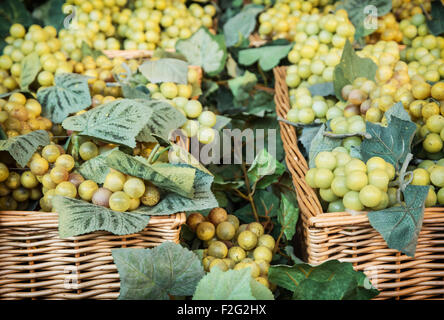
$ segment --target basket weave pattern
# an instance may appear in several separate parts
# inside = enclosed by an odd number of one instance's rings
[[[167,216],[153,216],[144,230],[136,234],[121,236],[116,236],[107,232],[97,232],[70,238],[60,239],[58,233],[58,215],[54,213],[9,211],[0,212],[0,299],[115,299],[119,296],[120,283],[119,276],[111,254],[111,249],[118,248],[152,248],[166,241],[179,242],[180,226],[185,223],[186,217],[184,213],[180,213]]]
[[[286,155],[286,162],[296,190],[301,214],[305,241],[304,246],[310,264],[318,264],[334,259],[352,263],[355,269],[366,273],[374,286],[381,292],[376,299],[444,299],[444,208],[429,208],[425,210],[423,226],[419,238],[415,258],[411,258],[387,247],[386,243],[379,233],[372,228],[366,215],[352,215],[346,212],[323,213],[322,207],[316,192],[305,182],[305,175],[308,169],[308,164],[298,148],[296,131],[293,126],[280,122],[281,135]],[[285,67],[276,67],[274,71],[275,81],[275,99],[277,115],[285,119],[290,106]]]

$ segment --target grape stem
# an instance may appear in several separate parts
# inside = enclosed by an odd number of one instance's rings
[[[330,132],[324,132],[323,134],[324,136],[336,139],[341,139],[349,137],[358,136],[359,136],[366,139],[371,139],[372,136],[369,134],[365,132],[352,133],[344,134],[337,134]]]
[[[413,154],[409,153],[408,153],[406,157],[400,170],[398,178],[393,185],[392,183],[391,186],[399,186],[399,188],[397,191],[397,201],[400,205],[401,203],[401,192],[404,192],[405,188],[412,182],[413,178],[413,172],[411,171],[407,171],[407,168],[410,162],[413,158]],[[405,178],[408,174],[410,176],[407,181]]]
[[[160,147],[160,144],[156,144],[156,145],[150,153],[148,158],[147,160],[149,164],[152,164],[154,161],[153,160],[156,154]]]
[[[288,120],[284,119],[283,118],[278,116],[277,119],[277,120],[282,122],[293,126],[297,128],[311,127],[318,126],[322,124],[323,123],[319,121],[319,122],[315,120],[315,122],[309,124],[299,123],[292,122]]]

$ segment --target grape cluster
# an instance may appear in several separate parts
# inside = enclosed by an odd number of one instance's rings
[[[396,203],[396,188],[389,188],[389,182],[395,178],[395,167],[380,157],[372,157],[365,164],[362,160],[352,157],[341,148],[329,152],[325,151],[318,153],[315,159],[315,167],[308,170],[305,178],[308,184],[313,188],[319,189],[320,198],[328,204],[328,212],[344,211],[346,209],[357,211],[361,211],[367,208],[373,210],[381,210]]]
[[[29,133],[36,130],[45,130],[50,131],[53,126],[52,121],[42,116],[41,117],[42,107],[38,101],[32,98],[27,98],[21,93],[15,92],[9,96],[8,100],[0,99],[0,126],[5,132],[8,137],[13,137]],[[52,132],[49,132],[51,137]]]
[[[404,20],[408,19],[417,14],[422,14],[423,10],[421,4],[426,12],[431,12],[431,0],[411,0],[407,1],[403,0],[392,0],[392,10],[396,16],[400,20]]]
[[[429,207],[433,206],[437,204],[444,205],[444,157],[436,162],[429,160],[425,160],[420,163],[416,168],[409,167],[409,169],[413,169],[412,174],[413,175],[411,185],[430,186],[430,189],[424,206]]]
[[[378,26],[374,33],[366,37],[366,43],[375,43],[380,40],[387,41],[395,41],[401,43],[403,39],[403,33],[401,32],[399,24],[394,14],[390,12],[390,13],[378,18]]]
[[[27,31],[21,24],[14,24],[10,26],[9,35],[6,39],[7,44],[3,50],[3,54],[0,58],[0,66],[2,78],[3,78],[1,91],[12,91],[20,86],[21,63],[25,57],[34,52],[37,53],[40,59],[41,69],[37,76],[37,80],[39,87],[44,87],[53,85],[54,75],[61,73],[68,73],[73,71],[73,63],[67,60],[67,57],[61,51],[61,42],[57,37],[57,30],[51,26],[42,27],[38,25],[31,25]]]
[[[247,268],[251,269],[252,278],[269,288],[274,289],[274,287],[268,280],[268,271],[273,255],[273,251],[276,244],[274,238],[270,235],[264,233],[264,228],[262,224],[257,222],[253,222],[249,224],[240,224],[239,219],[235,216],[227,213],[225,209],[221,208],[213,208],[207,218],[199,213],[191,213],[187,219],[187,224],[196,234],[199,239],[204,241],[205,248],[202,261],[205,271],[210,271],[216,267],[224,271],[231,269],[236,270]]]

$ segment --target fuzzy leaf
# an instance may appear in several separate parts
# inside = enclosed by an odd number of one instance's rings
[[[0,151],[7,151],[21,167],[25,167],[33,155],[37,150],[39,146],[45,146],[50,143],[50,139],[48,133],[44,130],[37,130],[24,135],[13,137],[6,140],[0,140]]]
[[[62,10],[62,6],[64,5],[65,1],[63,0],[49,0],[48,2],[41,6],[43,7],[44,6],[42,14],[44,25],[50,25],[56,28],[58,31],[63,28],[63,23],[66,17]]]
[[[81,175],[86,179],[95,181],[96,183],[103,184],[107,175],[109,171],[109,167],[106,161],[107,157],[114,151],[118,149],[116,148],[105,152],[85,162],[80,166],[78,170]]]
[[[176,51],[177,51],[185,56],[191,65],[201,66],[206,73],[210,76],[218,75],[224,68],[227,56],[226,48],[224,43],[224,39],[219,35],[216,36],[211,34],[205,27],[201,27],[197,32],[187,39],[177,41],[176,46]]]
[[[247,39],[254,30],[256,25],[256,18],[258,14],[264,10],[264,6],[252,5],[246,5],[240,13],[231,18],[225,23],[223,27],[223,31],[225,36],[226,42],[227,47],[232,47],[239,43],[244,39]]]
[[[378,16],[380,17],[385,15],[391,11],[392,7],[392,2],[385,0],[343,0],[339,7],[344,9],[348,12],[348,16],[351,21],[355,27],[356,31],[355,35],[355,39],[360,39],[358,38],[364,37],[372,33],[377,30],[377,25],[373,27],[370,27],[373,21],[368,21],[374,17],[375,23]],[[368,7],[373,5],[375,8]]]
[[[257,286],[251,282],[256,280],[251,278],[251,272],[250,268],[246,268],[239,270],[229,270],[225,272],[221,271],[219,268],[215,268],[202,278],[198,284],[192,300],[273,300],[273,296],[269,289],[258,283],[261,287]]]
[[[149,165],[144,158],[130,156],[118,150],[114,150],[106,155],[105,161],[108,166],[125,174],[132,176],[138,177],[144,180],[149,181],[163,190],[173,192],[188,198],[194,198],[194,191],[193,187],[196,171],[196,169],[187,167],[183,167],[167,163]]]
[[[426,22],[429,30],[433,35],[437,36],[441,35],[444,31],[444,5],[439,1],[432,1],[431,4],[431,13],[432,19],[430,20],[426,19]]]
[[[374,80],[377,68],[377,66],[371,59],[367,58],[362,58],[357,55],[353,49],[351,43],[347,40],[344,48],[340,62],[334,69],[334,88],[337,99],[343,100],[341,93],[342,88],[346,85],[353,83],[354,80],[359,77],[364,77],[370,80]]]
[[[112,255],[118,270],[121,283],[119,299],[124,300],[165,300],[169,299],[169,295],[176,296],[192,296],[199,281],[205,274],[200,261],[196,254],[178,244],[170,242],[165,242],[160,245],[152,249],[123,248],[112,250]]]
[[[142,99],[151,100],[150,93],[148,89],[144,86],[138,86],[134,87],[130,85],[126,84],[121,84],[122,93],[123,97],[127,98],[128,99]]]
[[[333,82],[327,82],[323,83],[320,83],[312,85],[308,88],[312,96],[324,96],[322,97],[329,96],[333,96],[335,95],[334,84]]]
[[[382,158],[393,165],[397,171],[399,171],[406,157],[410,152],[412,143],[417,127],[413,122],[400,119],[398,117],[392,116],[388,126],[386,127],[374,123],[368,122],[366,124],[366,132],[371,135],[372,139],[364,139],[361,145],[361,153],[364,161],[365,161],[374,156],[378,156]]]
[[[273,156],[268,153],[266,149],[262,149],[262,150],[255,158],[253,162],[248,171],[248,177],[251,185],[256,184],[256,189],[264,189],[273,183],[277,181],[280,176],[285,172],[285,166],[276,160]]]
[[[107,208],[84,201],[60,196],[54,196],[52,203],[53,208],[59,215],[59,237],[66,238],[86,234],[96,231],[107,231],[117,235],[126,235],[139,232],[147,226],[150,216],[132,212],[117,212]]]
[[[248,99],[250,96],[249,92],[253,89],[257,82],[257,78],[255,74],[250,72],[247,70],[242,76],[229,80],[228,81],[228,85],[233,94],[234,98],[238,101],[242,101]]]
[[[335,260],[331,260],[317,266],[313,266],[303,263],[298,263],[293,266],[279,265],[275,265],[270,267],[268,276],[270,281],[292,292],[293,292],[293,299],[300,300],[335,300],[358,299],[370,299],[376,296],[379,292],[363,281],[364,273],[354,271],[351,263],[345,263]]]
[[[411,121],[410,115],[407,112],[403,106],[402,102],[398,102],[388,109],[384,114],[388,122],[390,122],[392,117],[393,116],[406,121]]]
[[[334,139],[323,135],[326,130],[326,125],[322,124],[319,128],[317,133],[314,137],[311,143],[309,151],[309,167],[311,168],[315,167],[314,161],[316,156],[319,152],[326,151],[331,151],[336,147],[341,146],[342,142],[341,139]]]
[[[168,139],[171,133],[178,128],[180,128],[187,120],[185,116],[179,111],[168,103],[161,101],[151,100],[148,104],[152,111],[152,114],[150,119],[140,133],[137,135],[136,140],[143,142],[156,142],[154,135],[159,136],[165,139]]]
[[[61,123],[68,115],[85,109],[91,105],[91,98],[87,80],[87,77],[81,75],[68,73],[64,73],[55,76],[55,86],[49,87],[41,90],[37,93],[37,97],[42,106],[42,115],[50,119],[55,123]]]
[[[62,124],[65,129],[69,130],[78,131],[80,135],[89,136],[112,143],[124,145],[133,148],[137,145],[135,138],[147,124],[151,120],[152,114],[152,110],[147,106],[152,101],[143,102],[139,100],[122,99],[104,104],[98,108],[94,108],[80,115],[70,117],[64,120]]]
[[[294,204],[282,193],[280,207],[278,211],[278,220],[281,226],[288,241],[292,241],[291,240],[296,232],[296,225],[299,215],[299,208],[294,206]]]
[[[278,65],[281,59],[285,58],[288,54],[293,46],[293,44],[287,44],[289,45],[262,46],[264,47],[246,49],[239,52],[239,63],[243,65],[249,66],[258,61],[259,61],[259,65],[264,71],[268,71]]]
[[[20,76],[20,86],[21,90],[23,90],[27,91],[29,86],[35,79],[41,68],[40,61],[38,54],[36,52],[32,52],[24,58],[21,62],[21,71],[22,69]]]
[[[371,225],[381,234],[389,247],[400,251],[411,257],[414,257],[419,234],[422,227],[425,203],[430,187],[426,186],[408,185],[404,192],[404,196],[405,204],[378,211],[373,211],[368,213],[368,217]]]
[[[149,61],[151,60],[146,61],[141,65],[139,66],[139,70],[151,83],[172,82],[182,84],[187,84],[188,63],[182,60],[170,58],[164,58],[159,60]]]
[[[305,150],[308,155],[310,148],[311,144],[314,138],[320,129],[319,126],[307,126],[302,128],[301,134],[299,135],[298,139],[301,143],[305,149]]]

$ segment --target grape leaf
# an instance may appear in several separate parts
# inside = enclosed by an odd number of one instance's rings
[[[339,146],[341,146],[342,142],[341,139],[334,139],[323,135],[326,130],[326,125],[322,124],[319,128],[311,143],[309,150],[309,167],[311,168],[315,167],[314,161],[318,153],[324,151],[330,151]]]
[[[179,212],[198,211],[218,207],[218,203],[211,190],[211,185],[213,180],[213,176],[197,169],[193,185],[194,191],[194,195],[192,199],[184,197],[175,193],[162,194],[160,202],[155,207],[141,207],[137,209],[137,212],[141,214],[156,215],[164,215]],[[192,166],[184,165],[177,165],[189,168]]]
[[[256,16],[265,9],[260,5],[246,5],[242,11],[231,18],[224,24],[223,29],[224,34],[226,41],[226,45],[230,47],[234,46],[239,43],[244,39],[247,39],[254,30],[256,25]]]
[[[298,263],[292,266],[282,265],[276,265],[270,266],[268,277],[271,282],[281,287],[293,292],[293,299],[300,300],[338,300],[361,299],[370,299],[376,296],[379,292],[371,286],[369,282],[365,282],[366,278],[363,273],[354,271],[351,263],[340,262],[336,260],[331,260],[317,266],[313,266],[303,263]]]
[[[259,65],[264,71],[268,71],[278,65],[281,59],[286,57],[290,51],[294,44],[289,44],[287,45],[281,45],[265,46],[257,48],[244,49],[239,52],[239,63],[243,65],[249,66],[258,61],[259,61]]]
[[[431,4],[431,14],[432,18],[431,20],[427,19],[426,20],[427,25],[429,30],[433,35],[438,36],[444,32],[444,5],[439,1],[432,1]]]
[[[169,138],[171,133],[173,133],[176,129],[181,127],[187,120],[185,116],[179,111],[168,103],[161,101],[151,100],[148,104],[152,111],[151,119],[146,124],[139,134],[137,135],[136,140],[143,142],[156,142],[156,138],[153,136],[155,135],[159,136],[165,139]]]
[[[149,215],[145,215],[134,212],[117,212],[107,208],[84,201],[60,196],[55,196],[52,201],[53,210],[59,214],[59,237],[66,238],[89,233],[96,231],[107,231],[117,235],[126,235],[139,232],[146,227],[150,219]]]
[[[159,60],[149,61],[151,60],[146,61],[141,65],[139,67],[139,71],[152,83],[172,82],[182,84],[187,84],[188,63],[182,60],[170,58],[164,58]]]
[[[191,251],[178,244],[170,242],[165,242],[160,245],[152,249],[124,248],[112,250],[112,255],[118,270],[121,283],[119,299],[154,300],[164,300],[169,299],[169,295],[176,296],[192,296],[198,283],[204,276],[204,271],[198,256]]]
[[[206,73],[210,76],[214,76],[220,73],[223,69],[227,58],[227,54],[224,40],[222,35],[212,35],[206,27],[202,27],[188,39],[182,39],[176,42],[176,51],[177,51],[185,56],[191,65],[201,66]]]
[[[0,151],[7,151],[15,160],[21,167],[25,167],[33,155],[37,150],[39,146],[45,146],[50,143],[50,139],[47,131],[43,130],[36,130],[24,135],[13,137],[6,140],[0,140]]]
[[[214,268],[199,281],[192,300],[274,300],[273,295],[269,289],[252,279],[250,267],[238,270],[229,270],[224,272],[218,268]]]
[[[50,25],[54,26],[57,30],[59,30],[63,28],[63,23],[66,17],[65,16],[62,10],[62,7],[65,2],[64,0],[50,0],[41,7],[46,6],[43,11],[42,14],[44,25]]]
[[[280,224],[288,241],[291,241],[293,237],[296,232],[296,224],[298,220],[299,214],[299,208],[294,205],[283,193],[281,196],[281,201],[280,206],[278,212],[278,221]]]
[[[153,111],[148,105],[153,102],[140,100],[121,99],[104,104],[98,108],[94,108],[82,114],[75,116],[71,116],[63,121],[62,126],[67,130],[79,131],[79,135],[89,136],[112,143],[124,145],[133,148],[137,145],[135,138],[147,124],[151,119]]]
[[[389,125],[386,127],[374,123],[368,122],[366,124],[366,132],[371,135],[371,139],[364,139],[361,145],[361,154],[365,162],[373,156],[378,156],[382,158],[393,165],[397,171],[399,171],[406,157],[410,152],[412,143],[417,127],[413,122],[400,119],[391,115]]]
[[[253,162],[248,170],[248,176],[251,186],[256,185],[256,189],[264,189],[273,183],[277,181],[280,176],[285,172],[285,166],[276,160],[273,156],[268,153],[266,149],[262,149],[256,156]]]
[[[309,153],[310,147],[313,140],[316,135],[320,129],[319,126],[308,126],[304,127],[303,127],[300,135],[298,139],[301,143],[305,149],[307,155]]]
[[[334,84],[333,82],[326,82],[324,83],[320,83],[312,85],[308,88],[312,96],[333,96],[335,95]]]
[[[351,43],[347,40],[345,45],[343,51],[340,62],[334,69],[334,88],[337,99],[343,100],[341,93],[342,88],[347,84],[351,84],[356,78],[360,77],[364,77],[370,80],[374,80],[376,74],[377,66],[371,59],[367,58],[362,58],[357,55],[353,49]]]
[[[86,179],[95,181],[96,183],[103,184],[108,173],[110,168],[107,164],[106,159],[113,151],[117,150],[117,148],[113,149],[105,152],[85,162],[80,166],[78,170],[81,175]]]
[[[41,68],[39,55],[35,52],[32,52],[24,58],[21,62],[21,71],[22,69],[20,76],[20,86],[21,90],[27,91],[29,86],[35,79],[39,72]]]
[[[88,108],[91,104],[91,98],[87,80],[88,78],[85,76],[69,73],[64,73],[55,76],[55,86],[49,87],[38,91],[37,97],[42,106],[42,115],[50,119],[55,123],[61,123],[68,115]]]
[[[154,52],[152,56],[155,58],[162,59],[167,58],[178,59],[187,62],[187,60],[184,55],[176,52],[167,51],[163,49],[159,48],[157,48]]]
[[[81,47],[82,57],[90,56],[96,59],[101,56],[105,56],[105,55],[102,51],[91,48],[85,41],[82,41]]]
[[[257,83],[257,78],[255,74],[250,72],[247,70],[242,76],[229,80],[228,79],[228,83],[229,87],[233,94],[235,100],[240,101],[246,100],[250,97],[249,93]]]
[[[167,163],[163,164],[155,164],[151,165],[147,163],[146,159],[139,157],[133,157],[118,150],[114,150],[106,155],[105,161],[108,166],[112,168],[128,175],[138,177],[144,180],[149,181],[163,190],[173,192],[188,198],[194,198],[194,190],[193,186],[196,172],[195,168],[184,167]]]
[[[398,102],[388,109],[384,114],[388,122],[390,123],[392,116],[396,117],[402,120],[409,121],[411,121],[410,115],[408,114],[403,105],[402,102]]]
[[[368,217],[371,225],[380,233],[390,248],[398,250],[406,254],[411,257],[414,257],[419,234],[422,227],[425,203],[429,190],[430,186],[426,186],[408,185],[403,193],[405,202],[397,206],[378,211],[373,211],[368,213]]]
[[[349,18],[355,27],[356,30],[355,35],[355,39],[360,39],[358,38],[364,37],[372,33],[377,30],[377,25],[370,27],[371,21],[368,20],[374,17],[376,23],[377,16],[378,18],[387,14],[391,11],[392,7],[392,2],[385,0],[344,0],[338,7],[346,10]]]
[[[142,99],[151,100],[150,93],[148,89],[144,86],[142,85],[134,87],[134,86],[123,83],[121,85],[122,93],[123,97],[127,98],[128,99]]]

